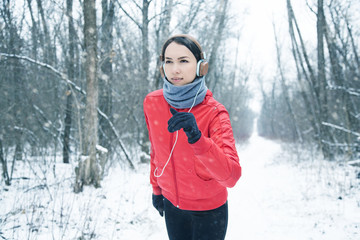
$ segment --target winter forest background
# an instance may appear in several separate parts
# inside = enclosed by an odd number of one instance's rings
[[[69,175],[67,187],[75,194],[81,194],[88,184],[100,189],[113,168],[120,167],[124,173],[138,172],[149,163],[149,143],[143,115],[142,102],[148,92],[162,87],[159,70],[159,55],[163,42],[171,35],[178,33],[189,33],[197,38],[206,52],[210,68],[206,79],[207,85],[214,95],[229,111],[237,144],[246,144],[255,131],[260,136],[286,145],[296,153],[297,161],[301,161],[304,151],[319,153],[325,161],[343,166],[355,166],[359,179],[360,137],[360,2],[356,0],[282,0],[282,11],[272,18],[255,20],[271,22],[273,39],[261,39],[275,50],[272,56],[256,56],[250,60],[243,49],[244,39],[251,24],[247,19],[251,12],[242,1],[222,0],[179,1],[175,0],[15,0],[1,0],[0,12],[0,118],[1,202],[6,200],[4,193],[18,187],[21,181],[28,181],[28,187],[50,191],[49,175],[56,179],[62,167]],[[5,239],[17,239],[3,233],[5,228],[9,230],[9,218],[29,210],[15,207],[6,212],[2,211],[0,217],[0,238]],[[273,71],[263,71],[256,61],[264,57],[272,59],[265,64]],[[94,235],[89,234],[78,239],[93,239]],[[33,236],[31,232],[32,226],[28,224],[28,236]],[[51,213],[63,216],[63,211]],[[38,184],[29,184],[33,179]],[[16,232],[16,225],[10,232]]]

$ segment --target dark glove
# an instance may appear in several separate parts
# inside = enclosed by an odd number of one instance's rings
[[[174,109],[170,107],[170,111],[173,115],[168,122],[168,131],[170,132],[174,132],[180,130],[182,127],[188,138],[188,143],[192,144],[196,142],[200,139],[201,135],[201,133],[199,129],[198,128],[195,118],[193,114],[188,112],[178,112]]]
[[[161,216],[162,218],[163,216],[164,208],[163,195],[157,195],[153,194],[152,197],[152,201],[153,205],[157,210]]]

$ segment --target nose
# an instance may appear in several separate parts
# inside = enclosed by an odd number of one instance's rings
[[[177,74],[181,72],[181,70],[179,64],[175,63],[174,64],[172,70],[173,74]]]

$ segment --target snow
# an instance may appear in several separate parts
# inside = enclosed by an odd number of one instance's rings
[[[243,175],[236,187],[229,190],[229,207],[230,217],[228,235],[228,239],[278,239],[359,239],[360,235],[360,181],[356,180],[354,168],[339,168],[338,163],[330,163],[317,159],[313,161],[306,161],[295,164],[294,155],[284,153],[279,144],[254,136],[247,147],[239,153],[242,159]],[[307,154],[303,150],[300,154]]]
[[[341,162],[328,162],[323,160],[314,152],[298,147],[298,155],[288,149],[295,149],[289,144],[280,144],[254,135],[248,143],[237,146],[243,170],[243,174],[236,186],[229,190],[229,220],[227,240],[286,239],[327,239],[360,239],[360,180],[355,177],[359,169]],[[77,194],[73,193],[74,171],[72,165],[59,163],[44,163],[43,157],[33,157],[28,161],[16,163],[12,186],[6,186],[1,181],[0,198],[0,239],[126,239],[145,239],[152,240],[167,239],[167,235],[164,220],[152,206],[151,199],[151,188],[149,182],[149,165],[145,164],[138,165],[136,172],[113,166],[103,180],[101,188],[96,189],[90,186],[84,187],[84,192]]]

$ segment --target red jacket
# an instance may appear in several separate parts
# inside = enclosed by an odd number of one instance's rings
[[[227,187],[233,187],[241,176],[241,169],[228,113],[224,106],[218,102],[212,97],[212,93],[208,90],[203,102],[193,108],[191,111],[194,115],[199,128],[202,134],[201,138],[194,144],[189,144],[186,135],[182,129],[178,131],[178,139],[169,162],[161,177],[155,177],[154,172],[156,168],[156,175],[160,175],[161,172],[168,159],[176,137],[176,133],[170,133],[167,129],[168,125],[167,122],[172,116],[169,105],[164,98],[162,89],[149,93],[144,100],[144,112],[151,145],[150,156],[151,154],[151,163],[150,182],[153,188],[153,193],[157,195],[161,194],[170,201],[173,205],[185,210],[196,210],[201,211],[214,209],[224,204],[227,200]],[[178,111],[187,111],[190,109],[175,109]]]

